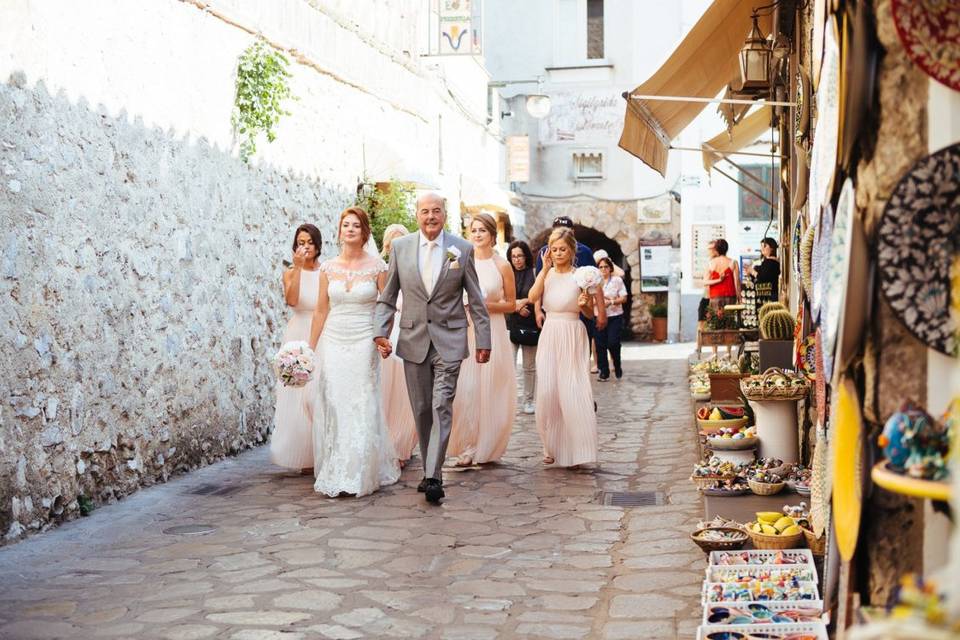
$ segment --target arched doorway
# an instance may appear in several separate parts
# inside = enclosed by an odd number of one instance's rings
[[[631,291],[631,284],[632,280],[631,267],[620,244],[603,233],[591,227],[575,224],[573,228],[577,241],[587,246],[594,252],[602,249],[606,251],[612,261],[624,271],[623,280],[627,289],[627,302],[623,305],[625,318],[630,319],[633,299]],[[535,257],[546,243],[553,229],[547,229],[534,236],[530,245]],[[628,339],[632,338],[631,322],[624,322],[623,338]]]

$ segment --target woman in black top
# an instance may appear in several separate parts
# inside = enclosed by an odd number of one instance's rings
[[[778,301],[779,293],[779,281],[781,270],[780,264],[776,256],[778,245],[775,239],[766,236],[761,242],[762,260],[751,268],[751,274],[755,277],[756,295],[756,304],[758,310],[765,302]]]
[[[522,409],[525,414],[534,414],[536,342],[539,335],[539,329],[536,322],[533,304],[528,301],[528,294],[535,281],[532,253],[527,243],[518,240],[510,243],[507,254],[514,273],[516,292],[516,312],[507,316],[507,322],[514,351],[514,363],[519,350],[523,355],[523,404]]]

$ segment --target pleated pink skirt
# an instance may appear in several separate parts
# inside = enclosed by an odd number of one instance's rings
[[[548,312],[539,340],[536,358],[536,422],[546,456],[553,457],[558,466],[569,466],[596,463],[598,448],[597,425],[589,369],[589,345],[586,330],[576,313]]]
[[[405,380],[403,361],[395,355],[391,356],[381,361],[381,380],[384,415],[390,437],[399,460],[405,461],[410,459],[414,448],[417,444],[417,435],[415,422],[411,407]]]
[[[314,378],[303,387],[287,387],[278,381],[275,388],[276,396],[274,427],[270,442],[270,456],[273,463],[290,469],[299,470],[313,467],[312,404],[317,388],[316,381],[318,377],[316,372]],[[281,346],[291,341],[308,341],[313,311],[299,309],[294,311],[289,321],[283,337]]]
[[[461,364],[457,390],[453,406],[453,424],[448,447],[448,455],[470,455],[475,463],[497,462],[505,452],[513,426],[516,407],[516,381],[514,371],[513,352],[503,314],[490,314],[491,338],[491,360],[484,364],[478,364],[475,359],[475,337],[472,325],[468,328],[468,341],[471,355]]]

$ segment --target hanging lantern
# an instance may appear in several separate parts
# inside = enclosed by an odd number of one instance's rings
[[[769,88],[769,80],[771,56],[771,51],[758,25],[758,17],[756,13],[752,16],[753,22],[752,28],[740,52],[740,68],[743,85],[742,89],[746,92],[755,92],[759,90],[765,90]]]

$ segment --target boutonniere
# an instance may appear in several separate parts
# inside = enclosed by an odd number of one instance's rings
[[[460,250],[455,246],[447,247],[446,254],[447,259],[450,264],[450,269],[459,269],[460,267],[458,261],[462,254]]]

